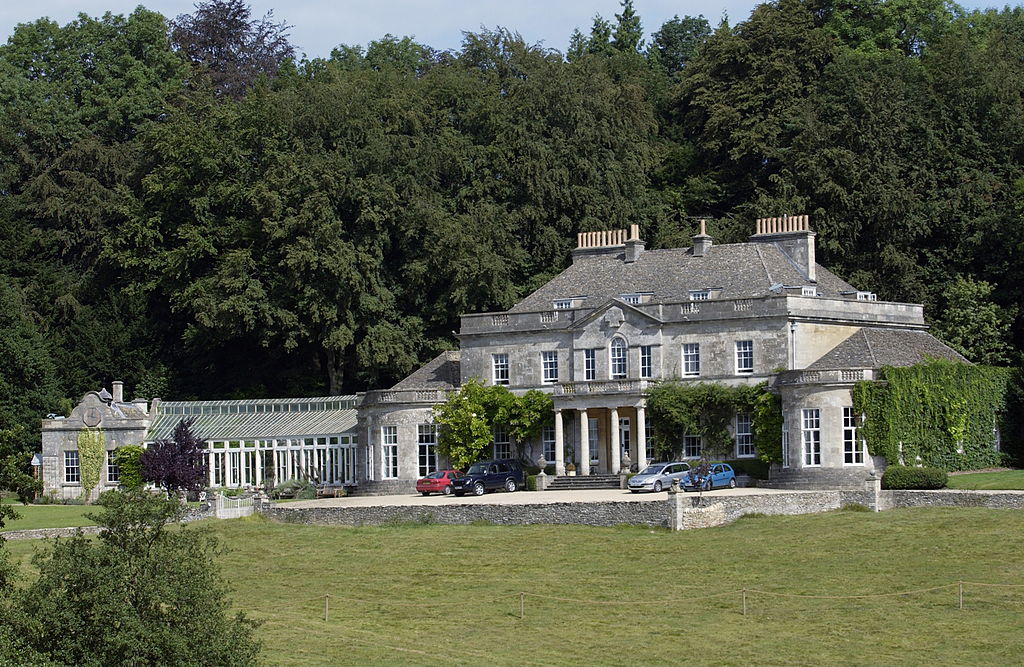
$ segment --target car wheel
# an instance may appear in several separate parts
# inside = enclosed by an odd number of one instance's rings
[[[517,483],[515,479],[510,478],[506,480],[505,487],[507,491],[511,493],[516,491],[518,487]]]
[[[452,494],[452,490],[450,485],[444,487],[442,493],[445,495],[450,495]]]
[[[731,478],[729,482],[729,487],[730,489],[734,489],[738,486],[737,485],[735,478]]]
[[[429,496],[430,494],[430,492],[428,491],[422,491],[421,494],[423,496]]]
[[[704,489],[706,491],[712,491],[713,489],[713,482],[710,478],[705,482]]]
[[[485,488],[482,482],[476,482],[473,487],[473,491],[474,495],[478,496],[482,496],[485,492]]]
[[[658,492],[662,491],[663,486],[661,481],[659,480],[654,483],[653,488],[653,492]]]

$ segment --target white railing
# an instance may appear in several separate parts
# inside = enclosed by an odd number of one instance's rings
[[[563,395],[603,394],[624,393],[641,393],[647,389],[648,380],[611,380],[609,381],[590,381],[560,384],[555,387],[555,395]]]

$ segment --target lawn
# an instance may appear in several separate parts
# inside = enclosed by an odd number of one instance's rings
[[[1013,490],[1024,490],[1024,470],[1009,470],[1005,471],[949,475],[947,486],[954,489]]]
[[[21,517],[13,521],[9,521],[1,531],[47,528],[74,527],[94,525],[94,522],[83,515],[97,511],[99,507],[79,505],[30,505],[12,504],[13,508]]]
[[[702,664],[1016,664],[1024,652],[1019,620],[1024,610],[1024,513],[1010,510],[922,508],[879,513],[841,512],[807,516],[747,518],[725,527],[679,533],[636,527],[525,526],[521,527],[409,525],[337,528],[276,524],[258,518],[207,523],[232,549],[218,560],[234,590],[234,605],[261,620],[268,665],[404,664],[433,666],[440,663],[514,665],[621,664],[664,660]],[[1008,589],[965,584],[964,610],[958,609],[957,581],[1018,585]],[[34,547],[30,542],[13,542],[6,545],[24,565]],[[912,595],[839,599],[843,596],[888,594],[944,586]],[[764,591],[747,594],[747,616],[742,613],[742,588]],[[329,620],[324,620],[324,594],[331,594]],[[827,596],[823,598],[781,597],[788,594]]]

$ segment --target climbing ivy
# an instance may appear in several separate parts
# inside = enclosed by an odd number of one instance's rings
[[[99,482],[104,460],[105,440],[103,429],[86,429],[79,431],[77,438],[80,472],[80,481],[82,488],[82,501],[88,501],[90,494]]]
[[[652,422],[654,452],[661,457],[679,455],[685,435],[703,435],[704,450],[709,456],[724,457],[731,453],[734,440],[729,427],[737,412],[751,412],[754,443],[760,457],[766,461],[781,460],[782,413],[778,397],[769,392],[765,383],[752,386],[729,386],[712,383],[667,380],[656,384],[646,394],[647,406]]]
[[[883,456],[889,464],[923,465],[950,470],[975,469],[999,463],[1001,454],[995,448],[997,434],[1007,427],[1007,401],[1012,375],[1011,369],[970,365],[942,360],[935,360],[909,367],[883,367],[878,380],[857,382],[853,390],[854,410],[865,417],[861,430],[872,455]]]

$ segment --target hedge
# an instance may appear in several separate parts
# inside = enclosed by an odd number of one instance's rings
[[[887,467],[882,478],[882,488],[887,489],[941,489],[947,485],[948,476],[945,470],[932,467],[916,467],[896,465]]]

